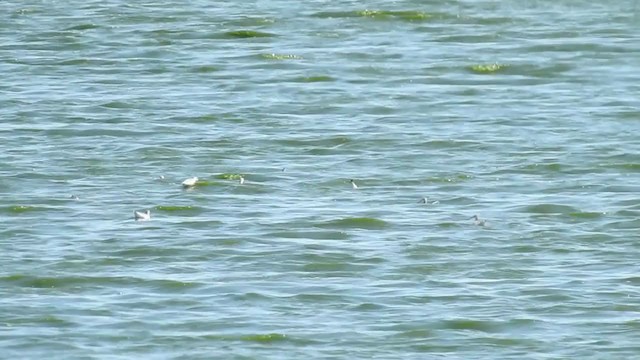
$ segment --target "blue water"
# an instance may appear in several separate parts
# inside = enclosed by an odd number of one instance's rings
[[[633,359],[640,353],[640,277],[638,273],[640,214],[640,6],[636,0],[596,4],[585,1],[318,1],[192,2],[57,1],[28,0],[0,2],[0,282],[0,346],[2,358],[99,359],[440,359]],[[134,221],[133,210],[151,210],[151,221]],[[191,175],[200,178],[196,187],[185,189],[179,184]]]

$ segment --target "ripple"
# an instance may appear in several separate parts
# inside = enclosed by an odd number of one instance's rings
[[[333,77],[325,75],[314,75],[316,76],[311,76],[299,77],[294,79],[295,82],[309,83],[320,82],[331,82],[336,80]]]
[[[129,277],[94,277],[88,276],[84,277],[76,276],[44,277],[24,275],[11,275],[0,277],[0,283],[12,285],[17,285],[22,287],[37,288],[75,289],[81,286],[129,286],[136,287],[140,286],[165,291],[173,291],[199,287],[200,283],[178,281],[162,279],[145,279]]]
[[[571,206],[558,204],[548,203],[543,204],[539,204],[526,206],[522,209],[523,212],[537,214],[564,214],[568,215],[573,214],[579,214],[582,212],[577,209]]]
[[[273,37],[276,35],[270,33],[251,30],[237,30],[233,31],[225,32],[223,35],[228,38],[262,38]]]
[[[322,18],[369,18],[377,20],[396,20],[412,22],[417,22],[426,21],[434,17],[434,14],[427,13],[422,11],[410,10],[356,10],[352,11],[331,11],[314,13],[312,16]]]
[[[329,228],[348,229],[353,229],[351,228],[359,229],[376,230],[380,230],[386,228],[389,224],[385,221],[376,218],[362,217],[357,217],[353,218],[345,218],[333,220],[321,223],[314,225],[317,227]]]
[[[280,54],[271,53],[267,54],[260,54],[260,57],[267,60],[299,60],[303,59],[303,57],[298,55],[290,54]]]

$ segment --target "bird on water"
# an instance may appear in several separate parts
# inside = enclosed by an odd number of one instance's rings
[[[470,218],[474,220],[474,224],[478,226],[485,226],[486,224],[486,220],[482,219],[481,219],[476,215],[475,215]]]
[[[134,219],[137,221],[144,221],[149,220],[151,219],[150,210],[147,210],[143,212],[141,211],[136,211],[138,210],[134,211]]]
[[[189,188],[195,186],[198,181],[198,178],[196,177],[192,177],[187,179],[182,182],[182,186],[185,188]]]
[[[352,186],[353,189],[358,189],[358,187],[354,180],[352,179],[351,178],[350,182]]]

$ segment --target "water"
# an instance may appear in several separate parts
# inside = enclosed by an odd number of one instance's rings
[[[0,251],[0,347],[5,358],[100,359],[289,359],[303,357],[329,359],[630,359],[638,355],[640,278],[637,263],[640,246],[640,104],[640,8],[637,1],[594,3],[582,1],[309,1],[204,2],[45,1],[25,0],[0,3]],[[133,211],[151,209],[152,221],[134,222]],[[200,177],[199,185],[187,191],[179,184],[191,175]],[[488,222],[476,227],[472,215]]]

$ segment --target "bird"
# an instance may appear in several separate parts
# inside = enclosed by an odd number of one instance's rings
[[[474,224],[478,226],[485,226],[486,224],[486,220],[482,219],[481,219],[476,215],[475,215],[470,218],[474,220]]]
[[[353,179],[351,179],[350,182],[352,186],[353,189],[358,189],[358,187]]]
[[[75,200],[79,200],[79,197],[76,195],[72,194],[70,197],[70,199]]]
[[[245,180],[243,176],[241,174],[239,178],[239,183],[240,185],[244,184]]]
[[[149,220],[151,219],[150,210],[147,210],[143,212],[139,211],[135,210],[137,211],[134,211],[134,219],[137,221],[144,221]]]
[[[425,204],[429,204],[428,199],[427,197],[424,197],[419,200],[419,203]],[[437,200],[430,203],[430,204],[434,205],[439,204],[439,200],[438,202]]]
[[[198,177],[192,177],[187,179],[182,182],[182,186],[185,188],[189,188],[195,186],[198,181]]]

